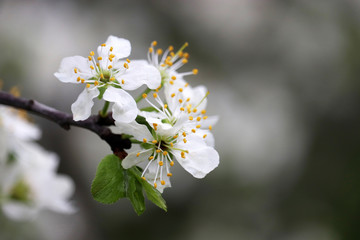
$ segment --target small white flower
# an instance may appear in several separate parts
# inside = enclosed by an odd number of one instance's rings
[[[122,166],[126,169],[136,165],[142,162],[148,162],[141,176],[152,184],[162,192],[164,187],[170,186],[169,178],[172,174],[169,168],[174,165],[173,159],[176,159],[184,169],[197,178],[202,178],[219,165],[219,156],[216,150],[206,144],[203,138],[193,134],[188,135],[182,128],[183,126],[180,121],[172,125],[169,123],[163,123],[161,119],[148,117],[146,120],[149,124],[150,130],[147,126],[134,122],[126,124],[116,122],[117,127],[120,132],[131,135],[137,140],[142,142],[143,150],[136,152],[131,152],[122,162]]]
[[[176,71],[187,63],[189,58],[189,54],[182,51],[189,45],[186,42],[175,54],[173,46],[169,46],[164,52],[161,48],[155,49],[157,45],[157,41],[153,41],[150,46],[148,51],[148,55],[147,55],[149,63],[154,66],[160,71],[162,79],[162,84],[166,86],[168,84],[172,85],[177,80],[182,81],[184,76],[190,75],[194,75],[198,74],[198,69],[191,70],[193,71],[180,73]]]
[[[75,121],[87,119],[91,114],[91,109],[93,105],[93,98],[100,97],[109,102],[115,103],[112,108],[113,114],[113,118],[121,122],[130,122],[136,118],[138,112],[135,100],[125,90],[134,90],[145,84],[151,89],[157,88],[161,83],[161,77],[157,69],[149,64],[145,61],[132,61],[123,58],[129,57],[131,50],[131,46],[129,41],[125,39],[113,36],[109,36],[106,42],[97,48],[98,57],[96,59],[94,51],[90,52],[90,55],[86,58],[79,56],[68,57],[63,59],[60,65],[59,71],[54,74],[60,81],[80,84],[82,83],[87,86],[71,107]]]
[[[16,157],[16,159],[1,165],[0,180],[0,191],[2,209],[6,216],[14,220],[30,220],[36,217],[39,212],[44,209],[48,209],[56,212],[69,214],[74,212],[74,208],[68,201],[74,190],[74,185],[72,181],[69,177],[56,174],[56,170],[58,163],[57,156],[44,150],[34,143],[21,143],[22,151]]]

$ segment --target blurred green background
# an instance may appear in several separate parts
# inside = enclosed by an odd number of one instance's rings
[[[360,239],[360,149],[358,145],[360,134],[360,1],[354,0],[285,1],[255,0],[101,1],[68,1],[2,0],[0,4],[0,75],[6,90],[15,85],[21,89],[22,96],[35,99],[66,112],[82,90],[80,86],[61,83],[53,76],[64,57],[78,55],[85,56],[103,42],[110,34],[129,39],[133,45],[130,59],[143,59],[151,42],[157,40],[160,47],[165,48],[169,45],[179,48],[185,41],[189,42],[190,61],[181,71],[199,68],[199,75],[186,78],[192,86],[205,84],[210,92],[208,110],[209,115],[220,115],[220,120],[214,130],[217,149],[220,155],[220,166],[202,180],[196,179],[177,166],[172,182],[173,187],[165,191],[164,196],[168,204],[167,214],[148,202],[146,212],[138,218],[127,199],[110,206],[100,204],[91,199],[90,186],[100,159],[111,152],[108,146],[95,135],[85,130],[74,128],[67,132],[53,123],[37,117],[32,117],[44,132],[41,143],[46,149],[56,152],[61,158],[60,172],[70,175],[76,182],[76,193],[73,200],[78,208],[78,213],[70,216],[45,211],[32,223],[14,223],[0,216],[0,239],[84,239],[88,240],[115,239],[232,239],[321,240]]]

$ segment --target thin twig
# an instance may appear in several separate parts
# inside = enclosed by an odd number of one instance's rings
[[[101,117],[98,115],[94,115],[83,121],[74,121],[72,115],[58,110],[38,102],[34,100],[17,97],[3,91],[0,91],[0,104],[11,106],[19,109],[23,109],[54,122],[66,130],[70,130],[70,126],[74,126],[90,130],[96,134],[102,139],[108,143],[115,154],[122,158],[126,157],[126,152],[123,150],[130,148],[131,144],[129,140],[122,138],[121,134],[116,134],[112,133],[108,126],[114,125],[114,121],[110,113],[105,117]]]

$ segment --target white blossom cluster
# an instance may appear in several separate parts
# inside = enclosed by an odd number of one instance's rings
[[[38,145],[35,141],[39,139],[41,134],[40,130],[33,124],[28,121],[24,112],[11,108],[0,106],[0,206],[4,215],[13,220],[17,221],[34,219],[42,209],[47,209],[61,213],[74,213],[74,208],[68,200],[74,191],[74,185],[72,180],[67,176],[57,174],[58,158],[55,154],[47,151]]]
[[[112,103],[112,113],[116,127],[115,131],[131,136],[132,146],[127,157],[123,159],[122,166],[126,169],[139,165],[143,167],[142,178],[146,180],[161,192],[165,188],[170,186],[171,169],[175,160],[187,171],[196,178],[202,178],[219,165],[219,156],[214,147],[214,138],[211,131],[218,118],[214,116],[206,116],[206,109],[208,92],[205,86],[191,87],[184,77],[190,75],[195,75],[199,72],[196,68],[189,72],[178,73],[178,69],[188,62],[189,54],[183,51],[187,46],[187,42],[177,51],[170,45],[165,51],[157,47],[157,41],[152,42],[147,55],[147,60],[131,60],[127,58],[131,51],[131,46],[128,40],[110,35],[106,42],[97,47],[97,58],[92,50],[87,57],[76,56],[64,58],[58,71],[54,74],[60,81],[85,85],[84,89],[71,107],[75,121],[87,119],[91,114],[91,110],[94,104],[92,99],[97,98],[105,100],[104,111]],[[140,97],[134,99],[127,91],[135,90],[145,84],[147,88]],[[139,109],[137,103],[143,100],[149,105],[145,108]]]

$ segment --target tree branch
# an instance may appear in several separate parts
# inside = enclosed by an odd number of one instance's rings
[[[94,115],[83,121],[74,121],[72,115],[55,109],[31,99],[19,98],[12,95],[3,91],[0,91],[0,104],[11,106],[16,108],[26,110],[56,123],[65,130],[69,130],[70,126],[74,126],[90,130],[96,134],[110,145],[112,151],[122,159],[127,155],[124,149],[130,148],[131,144],[129,140],[122,138],[121,134],[116,134],[112,133],[108,126],[114,125],[114,121],[110,113],[105,117],[101,117],[98,115]]]

